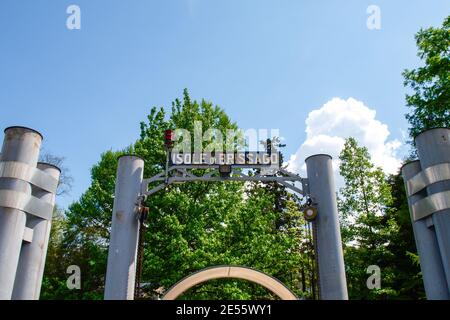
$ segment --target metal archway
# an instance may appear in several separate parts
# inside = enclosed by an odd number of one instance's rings
[[[144,226],[144,222],[148,214],[148,210],[145,206],[145,202],[148,197],[172,184],[193,181],[245,181],[276,182],[304,196],[313,206],[317,206],[317,217],[314,222],[316,230],[315,234],[316,254],[318,274],[317,280],[319,284],[319,298],[326,300],[348,300],[346,280],[335,190],[332,166],[332,159],[329,155],[318,154],[305,159],[308,178],[302,178],[298,175],[289,172],[282,168],[274,169],[267,165],[255,164],[210,165],[206,164],[172,165],[166,160],[166,170],[148,179],[144,179],[144,159],[134,155],[124,155],[119,158],[117,170],[107,269],[105,281],[105,292],[104,296],[106,300],[132,300],[135,296],[135,286],[139,287],[140,279],[136,279],[136,266],[140,263],[142,255],[138,254],[139,234]],[[240,169],[260,169],[253,175]],[[296,186],[296,182],[302,184],[301,188]],[[196,169],[208,169],[207,172]]]
[[[264,287],[275,294],[283,300],[296,300],[298,299],[293,292],[278,280],[260,271],[246,267],[232,266],[216,266],[203,269],[184,278],[167,290],[162,299],[165,300],[175,300],[180,295],[189,289],[199,284],[213,279],[230,278],[247,280],[260,285]]]

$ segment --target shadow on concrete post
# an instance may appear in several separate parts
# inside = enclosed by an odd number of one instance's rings
[[[307,167],[307,176],[309,184],[310,195],[313,201],[317,206],[318,212],[315,222],[317,230],[317,238],[313,240],[316,241],[319,277],[320,293],[320,299],[325,300],[347,300],[348,296],[342,244],[337,206],[335,185],[332,164],[332,158],[328,155],[321,154],[311,156],[305,160]]]

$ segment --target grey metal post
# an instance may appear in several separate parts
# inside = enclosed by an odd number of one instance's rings
[[[11,299],[20,253],[27,218],[25,212],[16,209],[4,207],[0,207],[0,300]],[[14,161],[21,162],[33,167],[37,164],[42,138],[41,134],[34,130],[22,127],[11,127],[4,130],[6,131],[1,154],[1,161]],[[0,180],[0,189],[6,189],[31,194],[31,186],[28,182],[17,179],[2,177]]]
[[[324,300],[344,300],[348,299],[346,278],[344,264],[342,244],[337,206],[335,186],[332,167],[332,158],[328,155],[319,154],[310,157],[305,160],[307,167],[307,175],[309,182],[309,189],[313,202],[317,204],[318,213],[315,221],[317,229],[317,236],[316,240],[319,270],[320,298]]]
[[[143,177],[144,161],[140,158],[136,156],[123,156],[118,159],[118,164],[115,193],[110,239],[104,298],[107,300],[132,300],[134,296],[137,248],[138,244],[139,224],[136,204],[140,191]]]
[[[436,128],[420,133],[415,139],[416,146],[422,170],[425,170],[432,166],[443,163],[450,163],[450,128]],[[433,214],[432,219],[434,226],[438,243],[448,287],[450,288],[450,209],[446,209]],[[450,190],[450,179],[432,184],[427,187],[428,196],[437,193]]]
[[[439,248],[434,229],[429,220],[430,218],[422,219],[415,221],[411,215],[412,225],[417,249],[419,256],[423,281],[427,299],[432,300],[446,300],[450,299],[450,293],[446,281]],[[402,175],[405,183],[421,171],[420,161],[414,161],[406,164],[402,167]],[[412,195],[408,198],[408,202],[410,209],[418,201],[423,199],[428,195],[425,189],[420,192]]]
[[[50,234],[51,226],[51,220],[46,220],[29,214],[27,219],[26,226],[33,230],[33,237],[32,242],[23,244],[21,249],[19,262],[12,297],[15,300],[38,300],[40,295],[42,280],[44,272],[45,262]],[[43,190],[36,187],[32,194],[38,198],[54,205],[55,201],[55,194]],[[56,167],[50,164],[44,163],[38,163],[37,168],[59,180],[60,170]]]

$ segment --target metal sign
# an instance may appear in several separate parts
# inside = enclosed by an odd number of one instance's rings
[[[259,165],[280,167],[280,155],[278,152],[274,153],[260,152],[248,152],[216,153],[192,153],[170,152],[170,165]]]

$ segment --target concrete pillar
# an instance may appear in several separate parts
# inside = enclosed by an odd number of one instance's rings
[[[12,297],[15,300],[38,300],[40,295],[42,280],[44,272],[45,262],[50,234],[51,226],[51,221],[30,215],[27,220],[26,226],[33,230],[33,238],[31,243],[24,243],[21,251]],[[55,204],[55,194],[43,190],[36,187],[33,191],[34,196],[53,205]],[[57,167],[50,164],[44,163],[38,163],[37,168],[45,172],[59,181],[60,171]]]
[[[0,300],[11,299],[19,258],[26,222],[26,213],[20,210],[4,207],[0,207]],[[41,134],[34,130],[22,127],[11,127],[4,130],[6,131],[1,154],[1,161],[12,161],[21,162],[33,167],[37,165],[42,138]],[[10,178],[0,178],[0,189],[7,189],[25,193],[31,195],[31,185],[27,182],[21,180]]]
[[[335,186],[332,165],[332,156],[319,154],[311,156],[305,160],[307,167],[307,175],[309,183],[310,194],[314,203],[317,205],[318,213],[315,222],[317,229],[317,240],[316,238],[320,290],[320,298],[324,300],[347,300],[348,298],[346,278],[344,264],[342,244],[338,215]]]
[[[446,300],[450,299],[450,295],[445,276],[438,244],[434,228],[429,221],[432,217],[414,221],[411,215],[413,229],[416,245],[420,260],[420,265],[427,299],[432,300]],[[421,166],[419,161],[414,161],[406,164],[401,169],[406,189],[406,182],[421,171]],[[408,198],[408,203],[410,208],[417,202],[427,196],[427,192],[425,189],[420,192],[413,195]]]
[[[421,133],[415,138],[415,142],[422,170],[424,170],[432,166],[443,163],[450,163],[450,128],[436,128]],[[432,215],[432,219],[434,226],[441,256],[442,263],[448,287],[450,288],[450,209],[438,211]],[[450,181],[446,180],[428,186],[427,189],[428,196],[444,191],[450,190]]]
[[[104,298],[107,300],[130,300],[134,299],[134,293],[136,270],[136,261],[139,230],[139,223],[136,203],[139,195],[143,177],[144,163],[143,159],[136,156],[125,155],[119,158],[118,164],[113,212],[110,239]]]

